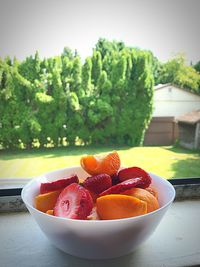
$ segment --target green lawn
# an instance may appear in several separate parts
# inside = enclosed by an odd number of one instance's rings
[[[0,178],[19,178],[17,177],[27,178],[39,175],[46,172],[60,168],[79,165],[80,157],[85,154],[90,154],[105,153],[109,151],[116,150],[119,152],[123,166],[138,166],[166,178],[181,177],[200,177],[200,154],[196,152],[169,146],[171,147],[100,147],[96,148],[92,147],[70,147],[55,149],[34,150],[28,151],[0,151]]]

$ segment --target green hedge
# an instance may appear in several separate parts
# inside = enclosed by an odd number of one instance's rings
[[[21,62],[7,58],[0,61],[0,143],[3,148],[30,148],[39,144],[42,147],[50,144],[54,146],[71,145],[79,143],[84,144],[124,144],[133,146],[142,144],[145,131],[151,118],[152,110],[153,89],[152,56],[150,52],[127,47],[121,42],[110,42],[101,38],[96,45],[92,55],[82,63],[79,55],[66,47],[61,55],[53,58],[40,59],[38,53]]]

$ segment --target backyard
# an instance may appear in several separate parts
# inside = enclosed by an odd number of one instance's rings
[[[120,146],[116,147],[108,146],[91,147],[93,146],[85,147],[80,146],[78,147],[66,147],[58,148],[38,149],[14,151],[0,151],[0,178],[30,178],[56,169],[79,165],[80,157],[85,154],[94,154],[105,153],[113,150],[117,150],[121,158],[122,166],[138,166],[143,168],[148,171],[169,179],[172,178],[195,177],[199,177],[200,171],[200,153],[196,151],[191,151],[177,147],[170,146],[156,147],[136,147]]]

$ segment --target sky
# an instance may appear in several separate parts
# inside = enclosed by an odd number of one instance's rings
[[[165,62],[178,53],[184,53],[188,64],[192,62],[195,63],[200,60],[200,15],[200,0],[104,0],[17,0],[0,0],[0,57],[3,58],[8,55],[12,57],[16,56],[19,60],[23,60],[27,56],[33,55],[37,49],[41,57],[48,57],[60,54],[66,45],[73,50],[77,49],[82,59],[92,54],[92,50],[100,37],[110,40],[122,41],[128,46],[151,50],[160,61]]]

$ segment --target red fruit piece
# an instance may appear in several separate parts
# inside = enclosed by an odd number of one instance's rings
[[[144,170],[138,167],[132,167],[128,168],[125,168],[119,171],[118,176],[120,181],[122,182],[129,179],[134,178],[136,178],[141,177],[142,179],[141,183],[137,185],[137,187],[144,188],[148,187],[151,183],[151,179],[152,180],[149,174]]]
[[[40,190],[40,194],[42,194],[47,193],[52,191],[61,190],[65,188],[67,186],[73,183],[79,183],[79,179],[78,179],[77,175],[72,175],[72,176],[54,181],[53,182],[41,183]]]
[[[102,196],[110,194],[119,194],[126,190],[136,187],[141,187],[139,186],[143,184],[143,178],[141,177],[136,177],[138,178],[133,178],[126,180],[111,187],[101,193],[100,196]]]
[[[112,186],[112,181],[111,177],[107,174],[101,174],[97,175],[89,177],[83,182],[83,186],[89,190],[90,191],[96,194],[99,194],[105,190]]]
[[[60,217],[75,219],[86,219],[89,214],[91,213],[93,206],[93,201],[89,191],[82,186],[77,184],[78,183],[72,183],[63,190],[60,194],[57,200],[56,204],[54,208],[54,215]]]
[[[119,178],[117,174],[115,174],[111,176],[112,181],[112,185],[116,185],[116,184],[120,183],[120,182]]]

